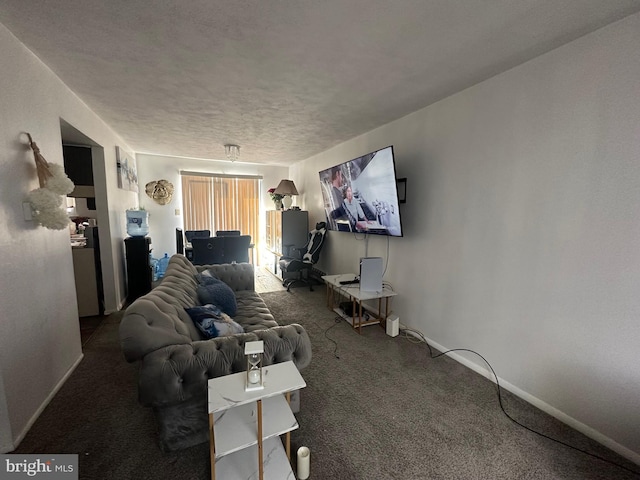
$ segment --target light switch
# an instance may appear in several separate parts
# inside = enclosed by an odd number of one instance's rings
[[[178,216],[180,215],[180,209],[175,209],[175,215]]]
[[[25,221],[32,221],[33,219],[33,213],[31,205],[29,202],[23,202],[22,205],[23,210],[23,214]]]

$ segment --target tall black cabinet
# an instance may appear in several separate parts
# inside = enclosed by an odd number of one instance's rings
[[[127,299],[129,303],[152,290],[152,286],[153,274],[150,261],[151,243],[150,237],[135,236],[125,238],[126,264],[127,269],[128,289]]]
[[[266,248],[265,257],[267,261],[266,268],[278,277],[282,279],[282,274],[279,270],[278,265],[279,257],[291,254],[290,247],[301,247],[305,245],[308,239],[309,228],[308,227],[308,212],[299,210],[271,210],[266,212]]]

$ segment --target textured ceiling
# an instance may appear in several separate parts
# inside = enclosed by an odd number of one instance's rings
[[[0,0],[0,22],[30,49],[137,152],[224,160],[224,143],[241,145],[240,161],[285,165],[296,162],[414,111],[621,18],[640,10],[640,0],[248,0],[147,0],[66,0],[62,2],[27,0]]]

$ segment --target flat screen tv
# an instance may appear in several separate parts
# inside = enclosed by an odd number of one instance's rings
[[[319,173],[328,230],[363,233],[402,237],[402,230],[393,146],[389,146],[321,171]]]

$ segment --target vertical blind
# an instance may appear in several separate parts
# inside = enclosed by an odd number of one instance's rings
[[[182,185],[184,230],[210,230],[213,236],[217,230],[239,230],[242,234],[251,235],[252,243],[257,243],[259,232],[259,195],[260,179],[255,177],[239,177],[205,174],[190,173],[182,173]]]

